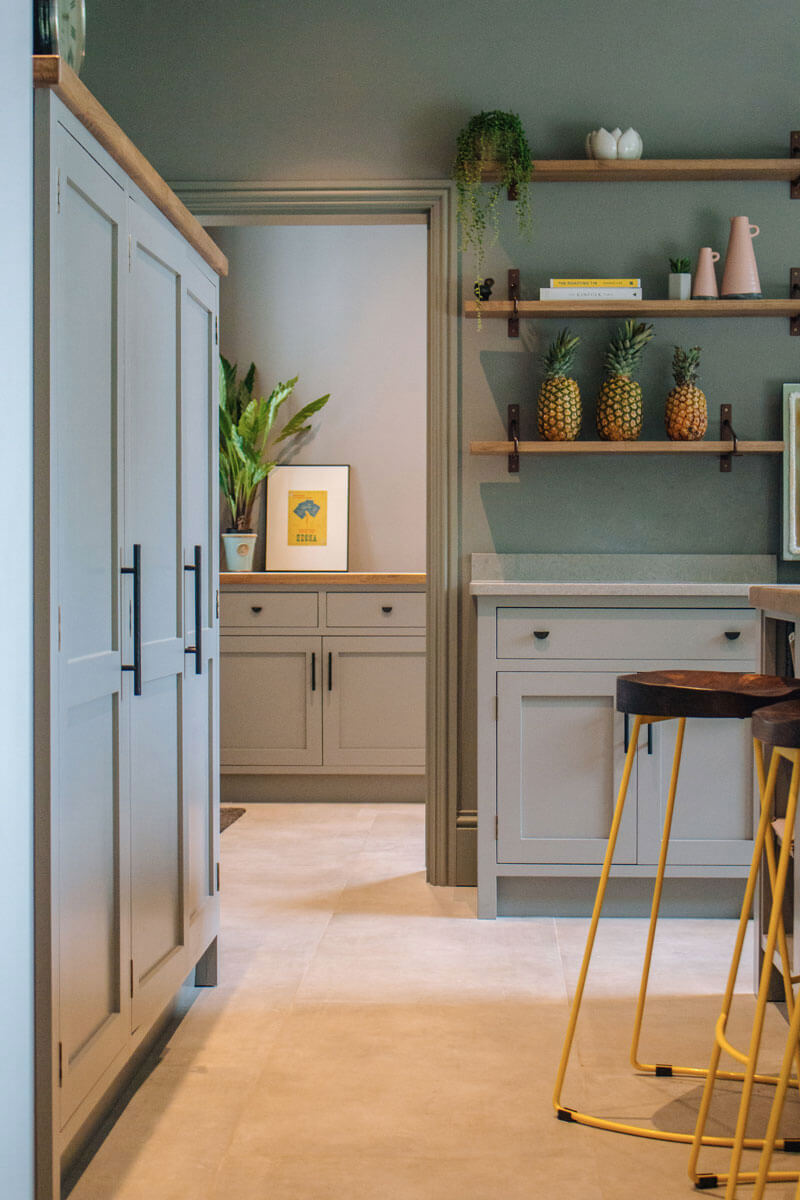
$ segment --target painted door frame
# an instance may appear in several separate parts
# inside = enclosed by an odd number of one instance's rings
[[[427,459],[428,518],[427,529],[427,698],[426,857],[428,882],[448,886],[456,883],[456,827],[458,784],[457,736],[459,683],[458,640],[458,445],[457,383],[457,247],[452,185],[445,182],[367,183],[357,185],[238,182],[190,182],[172,182],[170,186],[202,224],[209,226],[272,223],[277,219],[387,217],[424,215],[428,225],[428,374]]]

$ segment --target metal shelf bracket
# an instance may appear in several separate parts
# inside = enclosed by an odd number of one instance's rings
[[[519,326],[518,305],[520,289],[520,273],[519,269],[509,269],[508,274],[508,292],[509,300],[513,301],[514,306],[513,315],[508,318],[508,338],[519,338]]]
[[[508,473],[519,473],[520,468],[519,447],[519,432],[520,406],[516,404],[508,404],[508,441],[513,443],[514,448],[508,457]]]
[[[720,409],[720,441],[729,441],[733,444],[731,451],[720,455],[720,471],[724,473],[730,473],[732,469],[732,459],[734,455],[740,456],[738,448],[738,439],[732,425],[732,404],[721,404]]]
[[[791,131],[790,138],[790,157],[798,159],[800,164],[800,130]],[[790,197],[793,199],[800,199],[800,171],[797,177],[790,182]]]
[[[790,316],[790,334],[793,336],[800,336],[800,268],[792,268],[790,271],[790,298],[798,300],[798,313]]]

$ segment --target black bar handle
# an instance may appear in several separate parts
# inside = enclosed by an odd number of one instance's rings
[[[316,689],[316,653],[312,651],[311,658],[311,689],[313,693]]]
[[[629,735],[629,715],[626,711],[624,715],[624,751],[627,755],[630,740]]]
[[[133,672],[134,678],[134,684],[133,691],[135,696],[142,695],[142,643],[141,620],[141,544],[133,544],[133,567],[121,567],[121,574],[129,574],[133,576],[133,665],[123,664],[121,668],[123,672]]]
[[[738,639],[741,635],[741,631],[725,631],[725,635],[726,639],[730,641],[734,641]]]
[[[202,675],[202,545],[195,544],[194,549],[194,564],[184,564],[184,570],[194,572],[194,610],[195,632],[195,645],[185,647],[185,653],[195,654],[195,674]]]
[[[332,691],[332,652],[329,652],[328,657],[328,692]]]
[[[648,755],[653,755],[653,740],[652,725],[648,723],[647,730],[647,751]]]

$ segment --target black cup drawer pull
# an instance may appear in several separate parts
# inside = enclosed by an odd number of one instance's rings
[[[548,630],[534,630],[533,635],[535,639],[540,640],[544,640],[548,638],[550,631]]]
[[[734,641],[738,639],[741,635],[740,631],[733,630],[731,631],[725,631],[725,635],[726,639],[730,641]]]
[[[393,605],[383,605],[381,611],[385,614],[390,614],[393,610]]]
[[[260,613],[262,610],[262,606],[258,605],[252,605],[251,607],[251,611],[256,614]]]

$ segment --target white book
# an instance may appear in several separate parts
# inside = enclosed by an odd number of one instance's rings
[[[598,288],[586,288],[544,287],[539,289],[539,300],[613,300],[642,300],[642,287]]]

